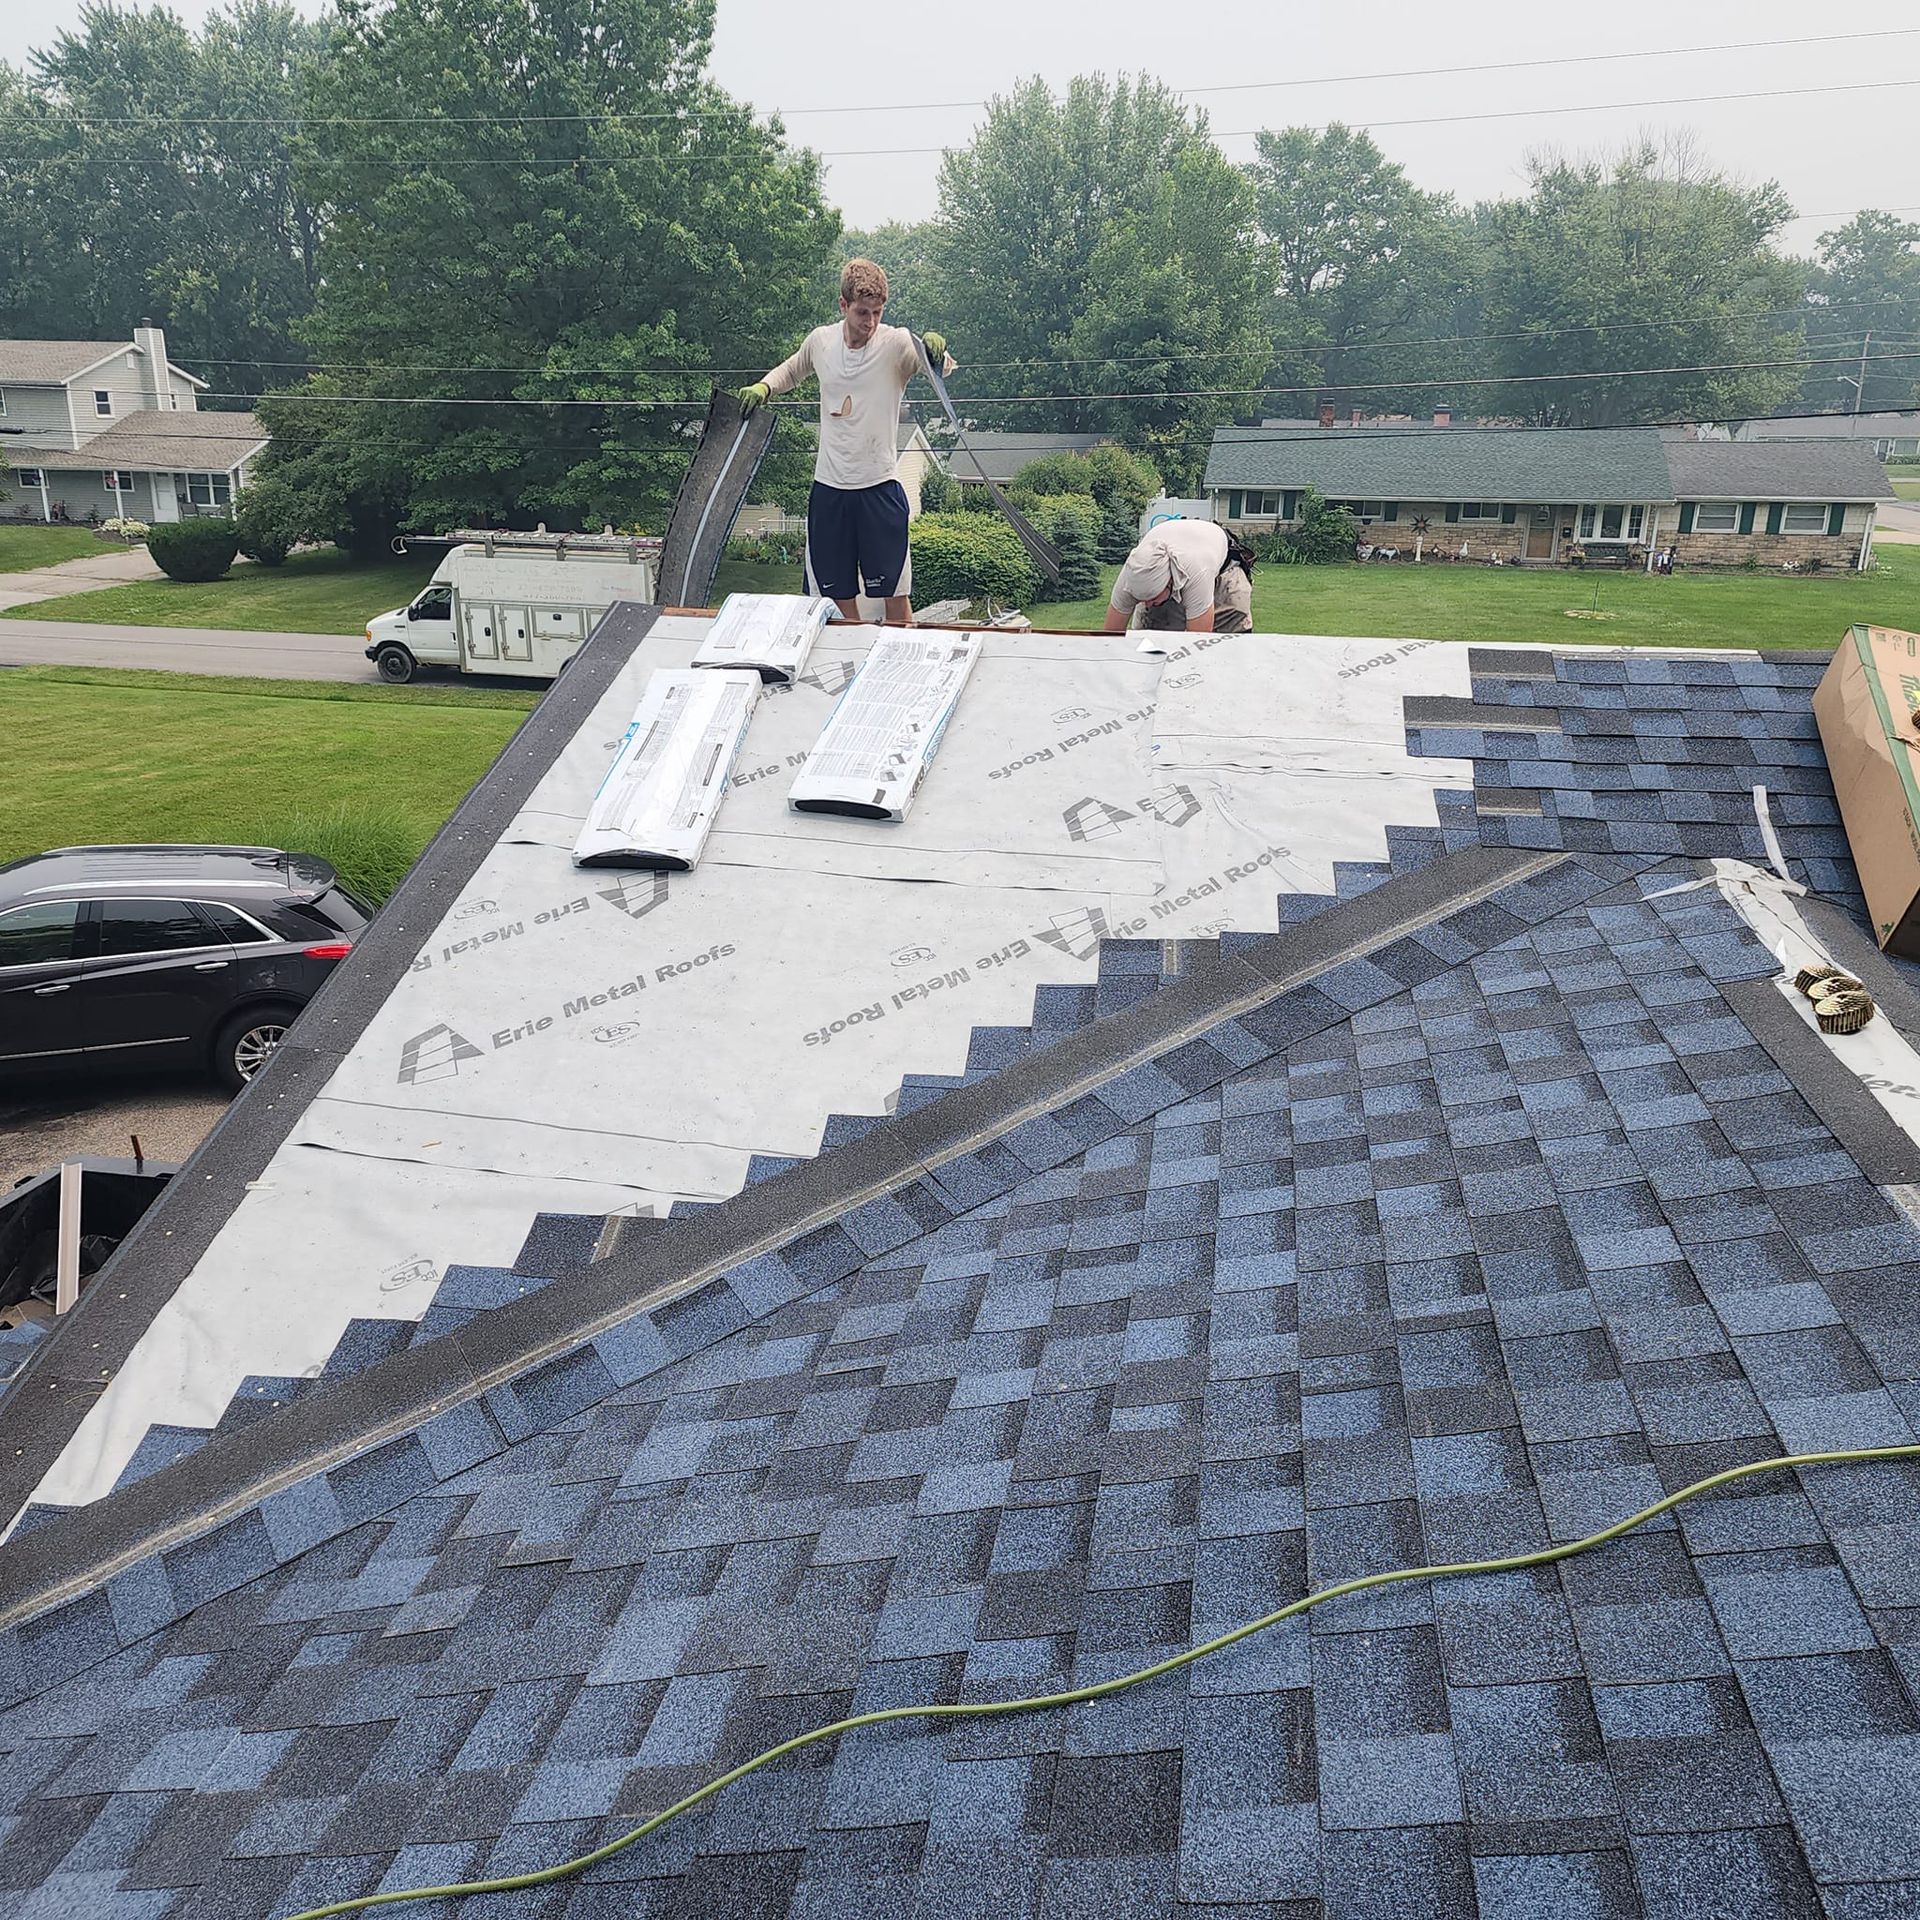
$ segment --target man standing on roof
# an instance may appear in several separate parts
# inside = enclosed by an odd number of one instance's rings
[[[908,503],[897,476],[897,427],[903,390],[921,366],[920,350],[910,329],[882,324],[890,285],[882,267],[860,257],[843,266],[839,304],[843,321],[813,329],[792,357],[737,395],[746,412],[814,377],[820,384],[819,448],[807,519],[808,590],[834,600],[843,619],[858,620],[857,596],[884,599],[887,624],[912,625]],[[929,331],[924,337],[928,355],[945,360],[946,344],[943,336]]]
[[[1227,531],[1213,522],[1183,519],[1168,520],[1152,528],[1131,552],[1118,573],[1105,622],[1106,632],[1126,631],[1138,609],[1144,610],[1141,625],[1152,629],[1212,632],[1216,624],[1216,583],[1229,562],[1232,546]]]

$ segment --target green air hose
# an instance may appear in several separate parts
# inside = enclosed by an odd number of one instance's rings
[[[754,1756],[598,1849],[540,1871],[479,1881],[370,1894],[306,1910],[291,1920],[326,1920],[383,1905],[530,1889],[571,1878],[610,1858],[755,1771],[799,1749],[860,1728],[909,1719],[950,1720],[1062,1708],[1099,1700],[1185,1667],[1327,1601],[1398,1582],[1519,1571],[1556,1563],[1602,1546],[1687,1502],[1750,1476],[1824,1464],[1881,1461],[1920,1456],[1920,1443],[1780,1456],[1743,1464],[1696,1481],[1647,1508],[1579,1540],[1505,1558],[1403,1568],[1357,1577],[1308,1594],[1246,1624],[1137,1671],[1110,1680],[1044,1696],[1014,1700],[904,1706],[855,1715],[790,1738]]]

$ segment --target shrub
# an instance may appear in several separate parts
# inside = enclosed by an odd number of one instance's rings
[[[1354,559],[1358,541],[1358,527],[1351,510],[1330,505],[1317,490],[1309,487],[1301,495],[1298,520],[1285,534],[1298,559],[1307,564],[1329,564]]]
[[[1101,443],[1084,454],[1065,452],[1047,455],[1026,464],[1015,477],[1015,487],[1030,496],[1043,497],[1069,494],[1090,496],[1098,508],[1098,557],[1107,560],[1123,559],[1137,540],[1140,517],[1161,486],[1160,478],[1151,465],[1117,443]]]
[[[1081,601],[1096,595],[1100,584],[1100,564],[1098,544],[1099,510],[1090,495],[1065,494],[1038,498],[1024,509],[1038,532],[1056,549],[1061,561],[1061,577],[1057,585],[1037,576],[1033,598],[1038,600]]]
[[[270,567],[281,565],[305,532],[299,503],[289,488],[269,477],[241,491],[233,513],[240,551],[257,564]]]
[[[952,511],[958,503],[962,489],[951,473],[936,462],[930,462],[920,484],[920,509],[923,514]]]
[[[209,582],[226,575],[239,550],[238,532],[230,518],[209,516],[151,526],[146,545],[150,556],[168,577],[180,582]]]
[[[798,565],[803,563],[805,550],[805,532],[801,530],[782,534],[733,535],[725,544],[724,557],[730,561],[759,564]]]
[[[951,597],[975,602],[990,595],[1004,603],[1017,604],[1032,598],[1035,582],[1031,560],[1015,532],[1004,520],[967,513],[923,515],[912,523],[913,600],[923,605]]]

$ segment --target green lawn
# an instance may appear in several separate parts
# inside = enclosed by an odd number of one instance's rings
[[[5,617],[159,626],[343,634],[359,632],[371,616],[406,603],[431,574],[441,556],[438,548],[371,562],[356,561],[336,549],[325,548],[293,554],[279,568],[263,568],[241,560],[224,579],[193,585],[164,579],[39,600],[6,611]]]
[[[53,565],[89,554],[110,551],[110,547],[86,527],[8,524],[0,527],[0,573],[15,572]]]
[[[1920,500],[1920,475],[1906,475],[1896,474],[1891,476],[1891,482],[1894,492],[1902,499]]]
[[[1754,573],[1684,573],[1671,576],[1406,563],[1331,567],[1262,566],[1256,571],[1253,610],[1256,629],[1269,632],[1529,643],[1778,648],[1834,646],[1845,627],[1860,622],[1920,630],[1920,549],[1881,547],[1875,573],[1792,577]],[[1025,609],[1038,628],[1098,629],[1107,607],[1104,595],[1082,602],[1032,605]]]
[[[799,565],[786,566],[723,559],[718,568],[711,598],[716,606],[732,592],[798,594],[804,592],[803,571]]]
[[[60,844],[138,841],[222,841],[273,845],[323,855],[353,884],[380,899],[390,892],[448,814],[489,766],[538,696],[537,691],[259,681],[76,668],[33,668],[0,672],[0,736],[32,747],[0,757],[0,862]]]

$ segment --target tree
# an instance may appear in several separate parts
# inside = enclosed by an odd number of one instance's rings
[[[1146,461],[1114,443],[1100,443],[1083,454],[1062,451],[1030,461],[1014,475],[1013,486],[1022,496],[1083,495],[1092,498],[1098,513],[1098,557],[1107,560],[1122,559],[1136,542],[1138,525],[1149,502],[1162,490],[1159,476]]]
[[[296,353],[293,330],[311,302],[319,211],[294,182],[287,137],[304,79],[325,35],[281,0],[234,0],[194,37],[170,12],[85,4],[77,32],[65,32],[34,58],[31,77],[0,67],[0,200],[7,272],[0,276],[0,333],[122,338],[145,317],[162,321],[179,358],[206,361],[218,405],[229,391],[254,391],[268,363],[284,363]]]
[[[1861,411],[1904,408],[1914,404],[1920,364],[1913,351],[1920,346],[1920,226],[1879,211],[1862,211],[1843,227],[1822,234],[1808,317],[1811,359],[1803,391],[1803,403],[1814,410],[1854,410],[1856,395],[1849,381],[1860,378],[1859,357],[1886,353],[1885,359],[1869,358],[1858,402]]]
[[[1768,412],[1798,391],[1804,266],[1772,252],[1769,242],[1792,214],[1778,185],[1746,186],[1705,167],[1684,141],[1664,151],[1644,144],[1609,165],[1547,157],[1534,162],[1529,197],[1481,210],[1487,249],[1483,270],[1488,363],[1515,383],[1501,400],[1541,424],[1620,425],[1668,419],[1714,419]]]
[[[350,0],[312,86],[297,157],[308,189],[327,206],[319,294],[304,334],[315,357],[353,371],[319,377],[263,407],[277,435],[272,462],[364,541],[385,521],[440,531],[457,524],[659,525],[679,483],[710,386],[781,358],[816,304],[840,226],[820,196],[817,164],[706,79],[712,0],[562,0],[535,9],[506,0]]]
[[[1281,388],[1336,386],[1344,399],[1413,405],[1431,396],[1428,380],[1410,388],[1409,377],[1417,374],[1441,383],[1460,371],[1461,355],[1434,340],[1458,330],[1451,323],[1468,275],[1468,232],[1447,199],[1418,190],[1367,134],[1336,123],[1320,131],[1303,127],[1260,132],[1250,170],[1271,270],[1272,385]],[[1311,413],[1303,395],[1286,412]]]
[[[1208,138],[1206,121],[1156,80],[1081,76],[1058,98],[1037,78],[994,100],[974,141],[944,158],[931,249],[938,308],[967,376],[970,410],[981,423],[1056,431],[1107,431],[1135,445],[1154,446],[1185,466],[1234,401],[1195,390],[1253,385],[1265,356],[1257,297],[1260,250],[1250,189]]]

